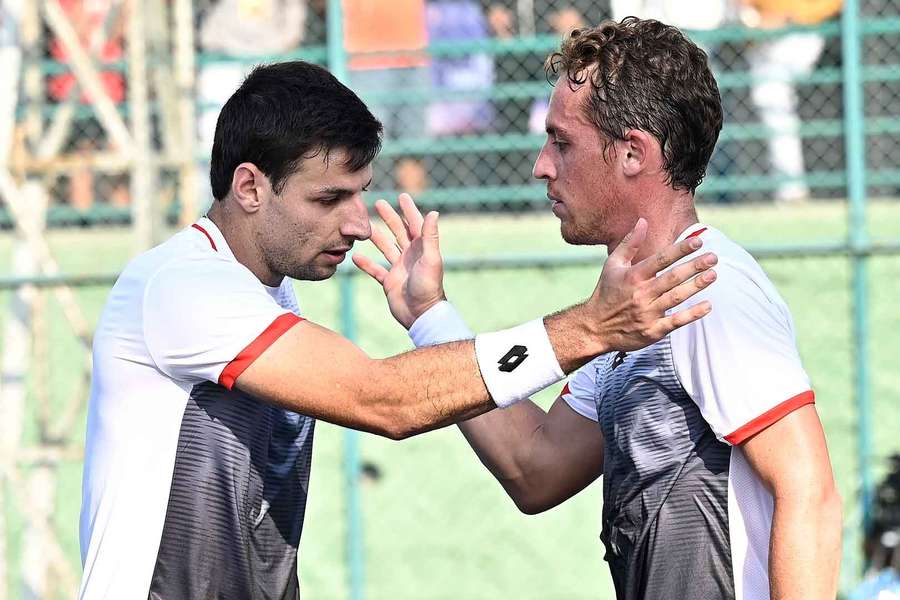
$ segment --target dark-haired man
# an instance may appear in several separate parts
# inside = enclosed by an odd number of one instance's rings
[[[580,305],[526,325],[460,342],[374,361],[341,336],[302,319],[289,278],[320,280],[331,276],[354,244],[372,234],[362,194],[371,181],[371,162],[379,150],[381,126],[355,94],[320,67],[296,61],[257,68],[226,103],[218,119],[211,161],[211,182],[215,201],[207,216],[129,263],[109,295],[95,333],[81,515],[82,599],[297,598],[297,554],[308,486],[314,418],[400,439],[519,401],[606,351],[638,349],[710,311],[707,303],[667,316],[665,311],[713,281],[715,256],[707,254],[676,268],[677,278],[656,279],[656,271],[693,252],[700,244],[684,242],[663,249],[653,258],[631,265],[646,233],[646,221],[639,221],[629,239],[608,261],[593,296]],[[439,262],[436,213],[431,213],[415,226],[417,237],[393,268],[394,276]]]
[[[480,416],[459,425],[472,447],[523,512],[537,513],[563,502],[603,474],[603,542],[619,599],[702,599],[834,598],[840,557],[841,509],[813,393],[797,352],[790,311],[766,275],[749,254],[714,228],[699,223],[693,201],[722,125],[720,97],[704,53],[674,28],[655,21],[630,18],[573,32],[547,62],[548,75],[559,75],[546,120],[547,139],[534,165],[534,176],[547,182],[547,194],[567,243],[604,245],[615,255],[638,214],[649,217],[648,242],[637,257],[641,259],[670,244],[699,238],[719,256],[718,282],[679,308],[706,298],[716,311],[642,350],[611,352],[588,363],[573,374],[548,413],[529,401]],[[424,268],[410,276],[383,272],[371,261],[359,262],[383,283],[395,315],[414,305],[411,335],[418,346],[470,337],[452,306],[440,302],[423,313],[420,298],[444,297],[440,277]],[[382,203],[378,208],[403,246],[412,243],[392,209]],[[409,204],[406,221],[420,219]]]

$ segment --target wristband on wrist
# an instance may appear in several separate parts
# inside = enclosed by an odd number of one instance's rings
[[[411,326],[408,333],[416,347],[430,346],[453,341],[472,339],[474,335],[455,308],[450,302],[445,300],[437,303],[419,317]]]
[[[475,336],[475,348],[477,361],[485,384],[495,403],[502,408],[523,400],[535,393],[563,379],[565,375],[560,366],[553,350],[542,319],[538,319],[503,331],[481,334]]]

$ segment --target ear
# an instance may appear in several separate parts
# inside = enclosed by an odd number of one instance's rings
[[[654,168],[660,161],[661,155],[661,148],[656,138],[646,132],[636,129],[626,130],[622,140],[617,143],[618,155],[625,175],[633,177]]]
[[[244,162],[236,167],[233,175],[231,191],[233,197],[239,206],[247,213],[253,213],[259,210],[262,202],[271,192],[271,185],[267,176],[252,163]]]

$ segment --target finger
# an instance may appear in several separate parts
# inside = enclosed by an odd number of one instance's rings
[[[607,260],[619,265],[626,266],[630,266],[632,261],[637,254],[646,237],[647,227],[647,222],[644,218],[639,218],[632,230],[628,233],[610,255]]]
[[[709,314],[712,310],[712,304],[708,301],[704,301],[695,305],[675,313],[658,321],[654,333],[654,337],[661,339],[676,329],[696,321],[701,318]]]
[[[410,195],[407,193],[401,193],[398,198],[400,209],[407,226],[408,237],[412,240],[422,235],[422,231],[424,220],[421,212]]]
[[[369,257],[359,254],[354,254],[351,258],[353,262],[358,268],[366,273],[376,280],[379,284],[383,284],[384,281],[388,274],[388,271],[382,266]]]
[[[401,253],[399,248],[381,228],[376,227],[372,229],[371,241],[378,249],[389,263],[393,266],[400,259]]]
[[[436,211],[431,211],[425,217],[421,228],[423,240],[423,257],[425,261],[432,264],[442,262],[442,258],[440,252],[438,223],[439,213]]]
[[[714,266],[718,262],[718,258],[714,253],[708,252],[700,256],[666,271],[656,277],[652,282],[651,289],[652,297],[657,298],[661,296],[670,290]]]
[[[406,226],[400,216],[393,207],[386,200],[380,199],[375,204],[376,211],[394,236],[397,244],[402,251],[409,246],[410,240]]]
[[[652,278],[659,272],[664,270],[682,258],[694,252],[701,247],[703,242],[700,238],[695,236],[669,246],[640,262],[635,266],[639,279],[648,279]]]
[[[667,310],[679,305],[714,282],[717,276],[715,271],[709,270],[692,279],[675,287],[661,296],[654,302],[654,306],[662,310]]]

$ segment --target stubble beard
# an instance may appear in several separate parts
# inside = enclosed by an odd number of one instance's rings
[[[578,224],[573,222],[567,223],[563,222],[561,225],[561,235],[564,241],[571,245],[597,245],[602,243],[600,232],[598,228],[591,226],[594,224]]]

